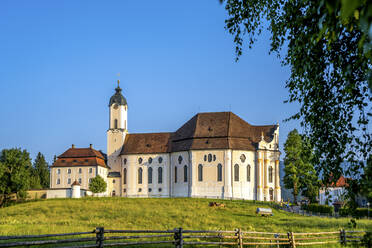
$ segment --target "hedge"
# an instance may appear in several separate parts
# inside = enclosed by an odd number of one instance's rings
[[[334,213],[334,209],[333,206],[324,205],[314,204],[311,204],[307,205],[302,205],[302,209],[308,211],[319,213],[328,214],[332,214]]]
[[[341,208],[339,212],[340,216],[348,216],[353,215],[351,216],[359,218],[362,217],[367,217],[368,215],[368,209],[366,208],[357,208],[354,213],[351,214],[349,210],[350,209],[345,208]],[[372,215],[372,210],[370,210],[370,215]]]

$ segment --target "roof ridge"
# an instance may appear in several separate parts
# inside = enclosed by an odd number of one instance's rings
[[[126,135],[130,135],[143,134],[171,134],[175,132],[151,132],[149,133],[129,133]]]

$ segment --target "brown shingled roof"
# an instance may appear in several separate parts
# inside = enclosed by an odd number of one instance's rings
[[[124,145],[121,154],[132,154],[153,153],[165,153],[170,152],[169,142],[170,142],[172,133],[140,133],[136,134],[127,134],[125,138]]]
[[[193,150],[216,149],[230,149],[255,150],[263,132],[265,141],[270,142],[273,138],[273,133],[277,127],[276,125],[258,126],[254,126],[249,124],[236,115],[231,112],[215,112],[211,113],[199,113],[193,117],[174,133],[157,133],[135,134],[127,134],[121,154],[160,153],[164,153],[178,151]]]
[[[89,157],[98,157],[104,159],[104,155],[99,151],[96,150],[92,148],[69,148],[69,149],[59,156],[57,157],[60,158],[68,158]]]
[[[103,153],[92,148],[69,148],[69,149],[59,156],[58,157],[57,161],[53,163],[52,167],[63,167],[84,166],[98,166],[107,167],[105,160],[105,156]]]

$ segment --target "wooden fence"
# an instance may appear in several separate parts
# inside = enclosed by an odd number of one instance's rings
[[[343,245],[360,243],[365,231],[349,231],[343,230],[331,232],[305,233],[296,233],[292,232],[284,233],[256,232],[238,230],[230,231],[192,230],[185,230],[181,228],[177,228],[172,230],[107,230],[102,227],[99,227],[94,230],[89,232],[83,232],[56,234],[17,236],[0,236],[0,247],[39,246],[62,247],[66,248],[77,247],[85,248],[89,247],[136,246],[145,247],[150,246],[155,247],[161,245],[163,247],[174,247],[178,248],[194,246],[203,246],[234,247],[240,248],[250,246],[283,247],[281,246],[292,247],[334,244],[339,244]],[[60,238],[70,237],[65,239]]]

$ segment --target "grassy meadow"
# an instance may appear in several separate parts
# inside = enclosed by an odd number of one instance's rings
[[[0,209],[0,235],[15,235],[61,233],[93,230],[96,226],[103,226],[107,229],[172,229],[180,226],[186,229],[231,230],[238,228],[247,231],[285,232],[330,231],[348,228],[349,219],[344,218],[334,219],[315,217],[306,217],[273,209],[274,217],[268,217],[256,216],[255,211],[257,207],[265,207],[265,205],[246,201],[217,200],[225,204],[226,208],[209,207],[208,202],[216,200],[204,199],[180,198],[159,199],[117,198],[83,198],[81,199],[51,199],[24,203]],[[357,229],[372,230],[372,220],[357,220]]]

